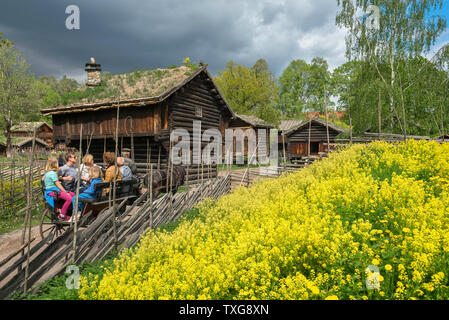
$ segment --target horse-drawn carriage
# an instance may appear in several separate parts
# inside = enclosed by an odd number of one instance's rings
[[[115,182],[116,193],[115,202],[120,203],[127,201],[125,205],[121,207],[121,210],[126,210],[126,205],[132,205],[135,200],[141,195],[143,189],[148,189],[148,183],[152,177],[152,181],[153,199],[156,199],[160,193],[169,191],[176,193],[179,187],[184,183],[185,169],[180,166],[174,166],[172,175],[168,175],[166,170],[153,170],[152,175],[148,173],[142,176],[134,177],[130,180],[123,181],[123,180]],[[45,200],[45,186],[42,180],[42,192],[44,199],[45,207],[40,220],[40,234],[42,239],[46,239],[47,243],[51,243],[63,233],[73,222],[60,220],[56,211],[62,207],[63,200],[59,198],[59,192],[53,192],[54,208]],[[92,199],[78,199],[85,204],[81,214],[81,220],[85,226],[96,218],[100,214],[108,209],[112,203],[114,182],[107,182],[105,183],[99,183],[95,185],[96,197]],[[105,195],[102,190],[109,189],[109,193]],[[171,176],[173,178],[172,183],[168,183]]]

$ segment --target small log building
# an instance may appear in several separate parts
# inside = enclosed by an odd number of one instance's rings
[[[31,152],[32,148],[33,141],[33,137],[18,137],[14,138],[12,143],[12,147],[15,151],[22,152]],[[38,153],[40,152],[44,152],[50,149],[50,145],[43,140],[39,138],[36,138],[35,141],[34,151]]]
[[[280,125],[278,141],[279,145],[279,152],[281,155],[285,149],[287,160],[299,159],[310,156],[317,156],[326,152],[327,148],[327,130],[325,122],[318,118],[314,118],[307,121],[299,120],[283,120]],[[329,122],[328,124],[329,136],[329,142],[334,143],[336,137],[345,130]],[[309,151],[309,141],[310,143],[310,154]]]
[[[14,126],[11,128],[10,137],[26,137],[28,138],[33,137],[34,131],[36,128],[36,137],[40,139],[45,142],[48,146],[52,146],[53,135],[53,131],[52,127],[45,122],[22,122]]]
[[[258,146],[255,155],[249,155],[250,157],[254,156],[256,158],[259,153],[268,156],[269,149],[270,145],[270,129],[275,127],[267,123],[263,120],[255,116],[249,115],[241,115],[235,114],[235,117],[230,121],[229,125],[229,129],[240,129],[244,132],[249,129],[253,129],[256,135],[256,146]],[[259,129],[266,131],[266,139],[265,144],[259,144]],[[245,137],[243,147],[243,155],[248,157],[248,139],[246,135]],[[237,147],[236,138],[234,137],[233,149],[234,155],[237,155]]]
[[[207,65],[174,67],[164,69],[137,71],[131,73],[114,75],[104,74],[98,79],[101,66],[92,61],[85,68],[88,74],[87,85],[79,88],[74,96],[82,97],[81,101],[69,101],[65,104],[43,109],[41,114],[52,115],[54,132],[53,141],[55,145],[62,144],[68,147],[79,148],[81,124],[83,127],[83,152],[89,151],[97,162],[102,162],[102,155],[106,150],[114,153],[118,104],[119,106],[118,144],[119,154],[123,148],[130,148],[134,159],[140,170],[145,171],[148,163],[156,164],[160,169],[167,166],[170,149],[170,131],[179,128],[187,129],[191,137],[191,152],[193,148],[193,121],[201,121],[201,132],[213,128],[219,129],[223,136],[230,120],[234,115],[207,70]],[[212,177],[217,175],[217,166],[213,168],[204,168],[205,174]],[[188,168],[192,173],[200,169]],[[202,142],[202,148],[209,143]]]

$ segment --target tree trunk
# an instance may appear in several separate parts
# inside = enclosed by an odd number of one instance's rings
[[[11,125],[9,124],[7,124],[5,129],[6,141],[6,146],[7,154],[10,154],[11,150],[11,144],[12,146],[11,139]]]
[[[390,103],[389,108],[390,114],[393,115],[394,111],[394,92],[395,78],[394,59],[395,61],[393,53],[390,59],[391,75],[391,79],[390,86],[391,84]],[[390,122],[390,133],[393,133],[394,121],[394,117],[392,116]]]
[[[395,70],[394,66],[395,60],[395,50],[396,30],[396,26],[395,26],[391,41],[390,65],[391,71],[391,79],[390,83],[391,87],[390,98],[390,103],[389,110],[391,115],[393,114],[394,110],[394,96],[395,74]],[[393,133],[394,122],[394,118],[392,115],[390,122],[390,133]],[[396,10],[394,10],[394,15],[396,18]]]

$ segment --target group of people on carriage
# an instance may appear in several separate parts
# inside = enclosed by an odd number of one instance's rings
[[[77,169],[77,155],[73,152],[67,152],[65,156],[65,164],[61,163],[63,160],[61,155],[59,159],[53,158],[49,158],[46,164],[45,173],[43,177],[44,197],[47,202],[61,221],[71,222],[73,217],[72,212],[74,211],[76,199],[76,190],[79,184],[79,193],[78,199],[96,199],[99,193],[109,193],[109,189],[94,188],[97,184],[105,182],[120,181],[134,180],[137,169],[135,164],[129,157],[129,151],[124,149],[121,156],[116,159],[114,153],[110,152],[103,153],[104,168],[94,163],[94,158],[91,154],[87,154],[83,157],[81,165]],[[78,201],[78,216],[83,210],[85,205],[83,201]],[[62,206],[59,208],[55,203],[55,198],[61,200]],[[80,179],[79,183],[77,180],[79,175]]]

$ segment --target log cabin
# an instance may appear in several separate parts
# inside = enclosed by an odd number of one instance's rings
[[[12,148],[17,152],[31,152],[33,143],[33,137],[16,137],[12,139]],[[34,152],[44,152],[50,149],[51,148],[49,144],[45,141],[39,138],[36,138],[35,141]]]
[[[282,120],[279,129],[278,144],[279,142],[279,153],[282,154],[285,148],[286,158],[289,160],[301,159],[309,156],[317,156],[325,153],[327,149],[327,131],[325,122],[318,118],[314,118],[307,121],[301,120]],[[329,142],[334,143],[337,136],[345,131],[345,129],[341,128],[330,122],[328,122],[329,136]],[[309,140],[310,142],[310,154],[309,151]]]
[[[81,125],[83,125],[83,153],[88,151],[93,155],[96,162],[102,162],[102,155],[106,150],[114,153],[117,117],[118,112],[118,148],[120,153],[123,148],[131,148],[131,156],[142,171],[146,170],[146,164],[151,163],[163,168],[167,166],[170,149],[170,132],[178,128],[186,129],[193,140],[193,121],[201,121],[201,133],[208,129],[214,128],[220,130],[223,136],[234,114],[217,87],[207,69],[207,65],[202,63],[198,66],[191,65],[161,69],[137,71],[125,74],[112,75],[107,73],[101,74],[101,65],[92,60],[84,66],[87,73],[87,84],[68,95],[63,104],[41,110],[43,115],[51,115],[53,120],[53,142],[56,146],[61,144],[68,148],[79,148]],[[207,174],[217,175],[216,167]],[[192,152],[193,141],[191,140],[190,148]],[[203,147],[208,143],[202,142]]]
[[[245,133],[249,129],[253,129],[255,133],[256,144],[258,145],[255,155],[249,155],[256,157],[260,154],[268,156],[269,149],[270,143],[270,129],[274,128],[274,126],[269,124],[263,120],[255,116],[251,115],[243,115],[235,114],[234,118],[232,118],[229,124],[229,129],[241,129]],[[247,157],[248,155],[248,137],[244,135],[243,148],[243,155]],[[266,139],[265,144],[259,144],[259,130],[265,131],[266,135]],[[233,153],[237,156],[238,151],[237,148],[236,137],[234,137]]]
[[[10,136],[13,137],[26,137],[28,138],[33,137],[34,131],[36,129],[36,137],[40,139],[45,142],[48,146],[52,146],[53,135],[53,131],[52,127],[45,122],[22,122],[18,124],[11,127]]]

